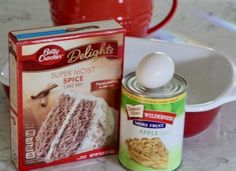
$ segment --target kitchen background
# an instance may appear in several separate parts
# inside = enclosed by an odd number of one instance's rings
[[[231,58],[236,63],[236,0],[180,0],[177,12],[169,24],[149,37],[159,39],[164,39],[173,42],[187,43],[196,45],[207,46]],[[232,102],[223,106],[220,113],[212,125],[204,132],[199,135],[184,140],[184,146],[183,163],[179,170],[184,171],[206,171],[215,170],[219,171],[223,170],[232,171],[236,169],[236,145],[236,125],[235,123],[236,117],[235,113],[236,109],[236,103]],[[2,68],[7,59],[7,35],[10,30],[22,29],[26,28],[52,26],[50,16],[48,2],[47,0],[0,0],[0,68]],[[11,164],[10,155],[9,120],[8,101],[1,86],[0,91],[0,171],[12,171],[15,167]],[[101,171],[105,170],[110,171],[120,171],[124,170],[119,164],[115,156],[96,159],[61,166],[54,169],[75,170],[82,169],[85,171]],[[155,0],[155,9],[152,23],[158,21],[164,16],[170,5],[171,1]]]

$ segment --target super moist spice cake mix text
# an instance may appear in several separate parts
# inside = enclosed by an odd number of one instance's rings
[[[124,42],[124,31],[122,27],[111,19],[106,21],[96,22],[40,29],[11,32],[9,38],[10,88],[11,118],[11,140],[12,158],[14,162],[19,170],[29,170],[35,168],[84,159],[113,154],[117,152],[118,144],[118,125],[120,101],[119,102],[123,64]]]

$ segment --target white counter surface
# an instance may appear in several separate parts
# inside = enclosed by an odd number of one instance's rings
[[[236,0],[231,0],[180,0],[179,7],[177,13],[171,22],[162,29],[150,36],[159,39],[165,39],[172,42],[178,42],[202,45],[210,47],[215,49],[219,52],[229,57],[236,63]],[[179,170],[184,171],[232,171],[236,170],[236,113],[236,103],[232,102],[227,104],[223,105],[219,114],[211,126],[202,133],[194,137],[186,138],[184,142],[183,162]],[[0,0],[0,67],[1,69],[7,59],[7,33],[12,30],[36,27],[48,26],[52,26],[47,0]],[[0,171],[14,171],[15,169],[10,159],[10,143],[9,112],[8,110],[9,106],[8,101],[1,86],[0,89]],[[52,170],[59,171],[73,171],[77,170],[90,171],[125,171],[119,163],[116,155],[113,156],[105,157],[62,165],[50,168],[40,169],[46,171]],[[154,16],[153,21],[158,20],[158,16],[162,16],[161,9],[166,10],[169,3],[158,0],[154,0],[157,11]]]

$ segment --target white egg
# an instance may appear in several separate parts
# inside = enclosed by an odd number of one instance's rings
[[[168,83],[172,78],[173,77],[175,68],[173,60],[167,55],[163,53],[157,52],[155,53],[153,53],[149,54],[143,58],[140,62],[137,67],[136,72],[137,81],[144,87],[149,88],[151,89],[160,87]]]

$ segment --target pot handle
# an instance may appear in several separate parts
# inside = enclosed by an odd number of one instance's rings
[[[224,98],[223,97],[224,102],[222,102],[222,104],[234,101],[236,100],[236,67],[233,63],[232,65],[234,66],[233,69],[234,76],[232,81],[232,85],[231,87],[227,92]]]
[[[236,67],[233,63],[232,65],[233,65],[232,71],[233,73],[233,79],[231,84],[232,84],[229,88],[225,93],[225,94],[216,100],[212,102],[207,103],[199,105],[187,105],[186,107],[186,111],[189,112],[195,112],[208,111],[212,109],[214,109],[221,106],[222,105],[236,100]]]
[[[164,25],[168,23],[169,20],[173,17],[175,12],[177,8],[178,2],[178,0],[173,0],[172,6],[167,16],[159,23],[152,27],[148,29],[148,34],[152,33],[164,26]]]

